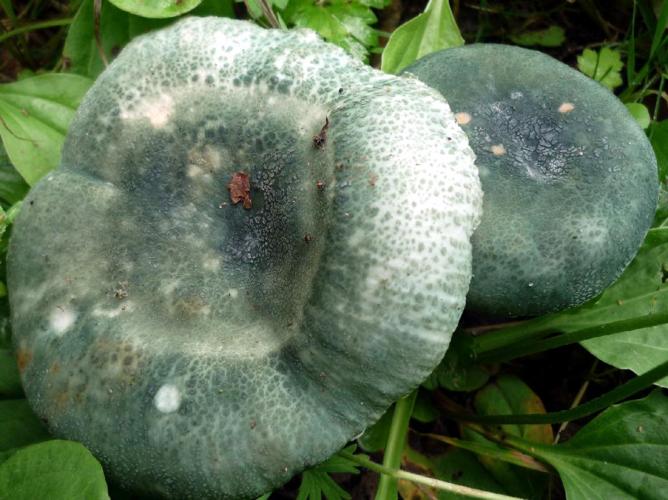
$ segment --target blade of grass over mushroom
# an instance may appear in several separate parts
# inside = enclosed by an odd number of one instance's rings
[[[0,465],[0,500],[33,499],[58,499],[105,500],[109,499],[103,470],[99,463],[85,447],[78,443],[60,440],[53,440],[42,443],[35,444],[19,449]]]
[[[650,230],[638,254],[619,279],[594,300],[576,308],[538,318],[473,338],[468,345],[471,358],[480,361],[505,360],[582,340],[584,347],[600,359],[619,368],[628,368],[637,373],[642,373],[665,360],[668,347],[668,339],[665,333],[668,320],[668,282],[666,278],[668,266],[668,228],[655,228]],[[555,338],[545,338],[560,332]],[[659,383],[664,386],[668,381],[664,380]]]
[[[552,446],[536,444],[508,435],[503,439],[510,445],[551,465],[558,471],[569,499],[584,500],[595,498],[638,499],[663,499],[668,488],[668,479],[665,468],[665,460],[657,458],[668,456],[668,398],[658,390],[643,399],[626,402],[609,408],[586,425],[572,438],[565,443]]]
[[[203,0],[108,0],[120,9],[136,15],[148,18],[169,18],[181,15],[191,11],[200,4]]]
[[[464,41],[460,33],[450,7],[449,0],[430,0],[423,13],[405,23],[394,31],[382,53],[381,69],[388,73],[397,73],[420,58],[430,53],[443,49],[463,45]]]
[[[510,361],[519,357],[538,353],[579,342],[587,341],[591,339],[604,338],[617,334],[661,326],[668,323],[668,311],[639,317],[607,323],[566,333],[551,336],[533,341],[520,344],[514,344],[483,352],[475,349],[471,354],[470,360],[483,363]]]
[[[63,141],[70,122],[79,103],[92,82],[88,79],[77,75],[59,74],[44,74],[8,84],[0,85],[0,136],[10,160],[28,184],[32,185],[44,175],[58,165]]]
[[[668,375],[668,360],[641,375],[633,378],[627,382],[592,400],[571,409],[543,414],[529,414],[479,415],[454,411],[444,411],[447,416],[454,419],[469,422],[477,422],[485,424],[532,424],[536,425],[545,424],[553,424],[580,419],[592,415],[649,387]]]

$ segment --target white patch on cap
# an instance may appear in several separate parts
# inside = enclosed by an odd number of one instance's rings
[[[506,150],[503,144],[499,144],[491,146],[490,151],[496,156],[502,156],[506,154]]]
[[[154,128],[159,128],[163,127],[169,122],[173,109],[173,100],[168,94],[161,94],[153,99],[146,99],[133,110],[123,110],[120,115],[122,120],[136,120],[142,118],[147,118]]]
[[[175,385],[171,384],[165,384],[158,390],[154,398],[154,404],[157,410],[163,413],[171,413],[175,411],[180,407],[181,401],[181,393]]]
[[[564,102],[559,106],[558,111],[561,113],[568,113],[574,110],[576,106],[572,103],[568,102]]]
[[[455,114],[455,119],[458,125],[465,125],[471,122],[472,118],[472,116],[468,113],[464,112],[460,112]]]
[[[62,334],[72,327],[76,320],[77,314],[70,309],[62,306],[57,306],[51,313],[49,320],[51,329],[58,335]]]
[[[203,268],[209,271],[215,271],[219,270],[221,266],[221,262],[220,259],[213,257],[206,257],[203,261]]]

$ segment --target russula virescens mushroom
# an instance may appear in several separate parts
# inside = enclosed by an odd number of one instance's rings
[[[120,485],[167,497],[220,498],[255,497],[289,479],[297,471],[323,460],[379,417],[389,404],[419,384],[441,360],[463,308],[470,277],[470,236],[480,216],[481,192],[473,154],[441,95],[419,81],[386,75],[365,66],[308,31],[265,30],[246,22],[214,18],[191,18],[133,41],[98,79],[81,104],[68,134],[60,167],[33,188],[13,229],[8,270],[15,348],[26,360],[22,376],[29,402],[55,434],[86,443]]]
[[[466,309],[493,315],[506,316],[538,315],[574,306],[594,297],[618,277],[637,251],[652,221],[658,194],[657,165],[651,146],[640,128],[620,101],[604,87],[562,63],[542,53],[518,47],[489,44],[477,44],[438,52],[424,57],[405,70],[441,92],[445,96],[475,151],[485,198],[482,221],[473,238],[473,276]]]

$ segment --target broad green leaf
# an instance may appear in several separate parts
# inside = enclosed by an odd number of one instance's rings
[[[23,199],[29,188],[23,179],[10,162],[4,147],[0,143],[0,202],[4,202],[11,205]]]
[[[511,375],[502,375],[479,391],[475,397],[475,408],[480,415],[505,414],[545,413],[545,408],[542,402],[532,389],[519,378]],[[502,425],[503,432],[534,442],[550,444],[553,440],[554,436],[550,425]]]
[[[110,0],[116,7],[127,12],[140,16],[148,18],[169,18],[178,16],[192,10],[200,4],[202,0]]]
[[[616,282],[595,299],[581,306],[558,313],[548,315],[528,321],[519,327],[523,332],[556,331],[567,333],[613,322],[651,315],[668,310],[668,227],[651,229],[636,257]],[[663,325],[655,327],[640,329],[592,339],[583,342],[582,345],[596,357],[619,368],[627,368],[641,374],[665,361],[668,354],[668,326]],[[657,383],[668,388],[668,377]]]
[[[346,458],[339,455],[334,455],[326,461],[302,473],[302,480],[299,488],[297,500],[318,500],[324,498],[331,500],[342,500],[351,498],[349,494],[331,478],[330,473],[347,473],[358,474],[358,464]],[[344,450],[351,453],[355,452],[355,446],[349,446]]]
[[[563,482],[568,500],[647,499],[665,499],[668,491],[668,475],[666,467],[668,460],[668,397],[655,390],[649,397],[612,406],[590,422],[566,443],[555,446],[548,446],[528,443],[525,451],[550,464],[558,471]]]
[[[10,349],[0,349],[0,397],[21,397],[23,393],[18,369],[16,361]],[[3,432],[0,428],[0,434]]]
[[[545,413],[545,409],[541,400],[522,380],[515,376],[503,375],[476,393],[474,403],[477,413],[483,415],[506,414]],[[547,486],[547,478],[544,474],[518,467],[490,456],[481,455],[477,458],[482,464],[499,483],[513,495],[535,497],[540,496]],[[502,430],[505,434],[522,438],[534,443],[552,443],[553,437],[551,425],[503,425]],[[474,431],[465,431],[464,435],[472,441],[497,446]]]
[[[249,15],[252,19],[260,19],[263,15],[261,6],[258,0],[245,0],[247,1],[240,0],[236,0],[240,3],[243,2],[246,7],[247,11]]]
[[[285,9],[287,6],[290,0],[272,0],[269,2],[271,6],[280,9]]]
[[[60,440],[53,440],[29,446],[17,451],[0,466],[0,500],[66,499],[71,500],[103,500],[109,498],[102,468],[100,464],[85,447],[78,443]]]
[[[80,101],[92,82],[87,78],[71,74],[48,73],[9,84],[0,85],[0,135],[10,160],[28,184],[32,185],[48,172],[59,164],[61,149],[68,126]]]
[[[666,183],[666,176],[668,176],[668,120],[663,120],[652,125],[650,132],[651,141],[657,160],[659,171],[659,177],[662,182]]]
[[[596,51],[589,49],[585,49],[582,54],[577,57],[577,65],[579,70],[586,75],[612,90],[623,83],[621,72],[623,65],[620,52],[604,46],[600,51]]]
[[[105,66],[95,40],[93,0],[84,0],[81,4],[72,24],[69,29],[63,50],[63,54],[69,70],[76,73],[94,78],[103,70]],[[108,63],[133,36],[157,27],[165,26],[169,21],[147,19],[132,15],[122,10],[105,0],[102,4],[100,16],[100,40]]]
[[[81,4],[69,29],[63,50],[63,56],[67,62],[70,71],[93,78],[97,76],[105,67],[95,40],[93,0],[84,0]],[[173,22],[175,19],[149,19],[131,14],[118,8],[108,1],[103,0],[100,15],[100,34],[101,42],[107,61],[111,61],[116,54],[134,37],[152,30],[162,28]],[[231,18],[234,14],[232,0],[204,0],[189,14],[202,16],[211,15]]]
[[[291,0],[283,13],[285,20],[291,25],[310,28],[317,32],[325,39],[342,47],[353,55],[364,60],[368,55],[368,50],[378,46],[379,41],[377,31],[371,27],[378,19],[369,7],[360,3],[343,0],[332,0],[328,2],[313,2],[309,0]]]
[[[641,128],[646,129],[650,126],[651,119],[649,112],[646,106],[640,103],[625,103],[626,107]]]
[[[34,414],[25,399],[16,399],[12,400],[4,400],[0,401],[0,451],[4,451],[25,446],[31,444],[49,439],[50,437],[43,424]],[[0,493],[4,490],[0,487]]]
[[[514,44],[529,46],[557,47],[562,45],[566,39],[564,30],[560,26],[552,25],[543,30],[530,31],[516,35],[510,37]]]
[[[393,32],[382,54],[381,69],[388,73],[397,73],[418,59],[430,53],[443,49],[463,45],[464,41],[460,33],[450,7],[448,0],[430,0],[426,7],[424,12],[402,25]]]

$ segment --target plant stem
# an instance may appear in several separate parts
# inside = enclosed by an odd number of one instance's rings
[[[63,19],[54,19],[33,23],[16,28],[0,35],[0,43],[14,36],[24,33],[42,29],[68,25],[73,22],[73,18],[67,18]]]
[[[401,479],[407,480],[418,484],[422,484],[438,490],[451,492],[457,494],[474,498],[494,500],[518,500],[518,497],[514,497],[476,489],[465,486],[447,482],[429,477],[420,475],[397,469],[393,469],[374,462],[364,456],[358,455],[342,450],[339,455],[357,463],[366,468],[382,475],[392,477],[397,481]]]
[[[391,470],[400,468],[402,454],[406,439],[410,418],[412,413],[418,390],[417,389],[410,394],[400,399],[395,405],[393,416],[383,458],[383,466]],[[376,496],[376,500],[395,500],[397,497],[397,480],[393,476],[381,474]]]
[[[530,343],[515,343],[501,347],[489,349],[477,342],[472,346],[475,362],[480,363],[500,362],[531,354],[537,353],[589,339],[629,331],[656,326],[668,323],[668,312],[664,312],[602,324],[576,331],[562,334]],[[494,334],[501,336],[503,331]]]
[[[668,360],[642,375],[636,377],[601,396],[572,409],[542,414],[530,414],[478,415],[455,412],[444,412],[446,416],[458,420],[488,424],[553,424],[580,419],[600,411],[650,386],[668,375]]]

